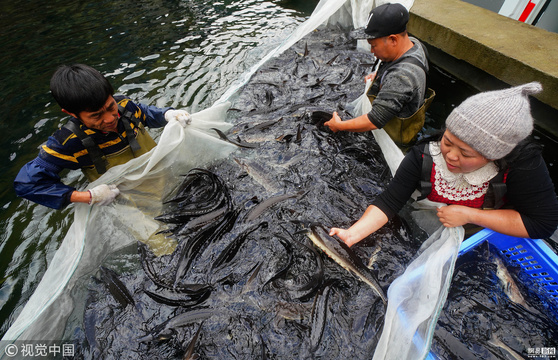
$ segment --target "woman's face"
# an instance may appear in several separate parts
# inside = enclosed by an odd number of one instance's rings
[[[479,169],[491,161],[488,160],[467,144],[462,141],[446,129],[443,135],[441,142],[441,152],[449,170],[453,173],[468,173]]]

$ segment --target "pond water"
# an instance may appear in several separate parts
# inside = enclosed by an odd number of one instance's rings
[[[11,184],[20,167],[36,155],[36,148],[62,123],[63,117],[48,92],[48,82],[55,67],[60,64],[78,62],[90,64],[108,76],[117,91],[146,103],[187,109],[194,112],[209,106],[246,70],[279,43],[280,39],[308,17],[312,10],[307,1],[224,1],[212,3],[197,1],[174,1],[26,2],[11,6],[3,3],[0,27],[5,39],[5,51],[0,55],[1,89],[7,103],[8,114],[1,126],[5,127],[3,137],[10,145],[0,151],[0,161],[3,168],[0,219],[0,272],[1,276],[0,301],[1,335],[6,331],[36,287],[70,225],[72,208],[57,212],[16,198]],[[437,128],[452,107],[475,91],[438,71],[434,77],[442,90],[427,125]],[[334,184],[342,189],[337,200],[347,212],[338,214],[347,223],[359,216],[358,204],[362,206],[381,188],[384,178],[379,178],[360,187],[364,196],[345,199],[348,184],[341,182]],[[393,250],[401,264],[406,262],[418,244],[409,238],[406,224],[394,222],[380,237],[391,238],[395,232],[406,247]],[[354,296],[373,297],[369,292],[345,280],[329,287],[323,301],[340,302]],[[372,309],[356,307],[357,319],[363,323],[361,336],[372,342],[378,324],[362,315]],[[236,100],[246,112],[247,103],[269,101],[264,89],[255,84],[247,95]],[[376,261],[383,265],[380,280],[386,286],[400,268],[390,263],[389,258],[380,256]],[[554,175],[555,142],[538,133],[545,144],[545,157]],[[336,145],[313,134],[313,142],[305,138],[306,145],[347,146],[346,141],[365,141],[361,138],[340,140]],[[223,166],[220,175],[229,178],[245,178],[249,171]],[[329,312],[344,315],[338,320],[340,328],[347,330],[349,317],[342,308],[333,308]],[[330,341],[317,350],[323,354],[341,349],[332,345],[336,335],[329,329]],[[265,342],[251,334],[236,344],[239,348]],[[220,348],[223,344],[215,341],[204,354],[223,359]],[[77,185],[84,182],[78,171],[65,174],[65,182]],[[237,130],[249,140],[256,141],[259,134],[243,133],[242,121],[236,118]],[[253,183],[246,181],[234,188],[243,197]],[[284,342],[274,323],[265,341],[272,337]],[[288,172],[285,179],[293,184],[301,181],[300,174]],[[225,284],[233,291],[240,291],[236,284],[246,282],[243,277]],[[238,270],[244,275],[251,272],[257,263],[248,263]],[[145,279],[131,276],[128,280],[131,287],[138,287]],[[246,299],[236,298],[233,305],[246,312],[254,310],[241,305]],[[171,310],[164,310],[152,319],[153,323],[171,315]],[[297,160],[286,146],[282,161]],[[376,249],[372,245],[361,249],[361,256],[366,257]],[[283,135],[296,136],[296,128],[281,128]],[[276,250],[280,242],[260,250],[260,255]],[[289,323],[293,333],[301,334],[308,330]],[[354,343],[353,354],[365,354],[367,343],[361,349]],[[247,327],[248,317],[234,319],[240,327]],[[179,336],[190,339],[196,329],[190,328]],[[456,312],[459,305],[448,301],[448,311]],[[89,310],[108,304],[90,301]],[[228,330],[215,324],[215,333],[223,334]],[[339,156],[359,156],[359,149]],[[270,276],[273,269],[264,269],[261,277]],[[473,335],[466,333],[460,341],[469,341]],[[384,172],[380,165],[363,162],[360,166],[377,166]],[[219,294],[219,301],[231,293],[225,291]],[[330,176],[341,175],[332,166]],[[274,215],[285,217],[294,209]],[[494,350],[490,356],[505,358]],[[163,350],[175,353],[176,349],[169,346]],[[333,266],[330,270],[337,277],[339,271]],[[254,120],[264,120],[252,114],[247,114]],[[106,337],[112,337],[108,323]],[[262,297],[267,307],[270,297]],[[132,262],[138,264],[136,255],[132,255]],[[368,304],[376,312],[374,301]],[[251,291],[244,297],[253,299]],[[87,337],[78,332],[76,338]],[[354,285],[349,292],[345,292],[349,285]],[[301,335],[294,338],[303,343]],[[340,330],[341,338],[348,335]]]

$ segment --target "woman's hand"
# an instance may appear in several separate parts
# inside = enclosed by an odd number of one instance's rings
[[[357,243],[377,230],[387,223],[388,219],[384,212],[374,205],[370,205],[359,220],[348,229],[331,228],[329,235],[332,236],[336,235],[349,247]]]
[[[329,235],[332,236],[337,235],[346,245],[350,247],[351,246],[356,242],[350,231],[351,230],[346,229],[336,228],[331,228]]]
[[[513,209],[504,209],[490,210],[473,208],[457,205],[450,205],[441,207],[437,209],[437,215],[442,223],[446,227],[455,227],[467,224],[473,224],[482,227],[488,228],[502,234],[518,237],[528,238],[529,236],[519,212]]]
[[[470,215],[472,211],[476,211],[478,209],[471,208],[466,206],[458,205],[451,205],[447,206],[442,206],[437,209],[437,215],[442,224],[446,227],[453,227],[462,226],[470,222]]]

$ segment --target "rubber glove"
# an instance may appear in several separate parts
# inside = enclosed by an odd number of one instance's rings
[[[120,190],[115,185],[111,185],[103,184],[95,187],[89,190],[91,197],[90,205],[96,204],[101,205],[108,205],[120,194]]]
[[[165,118],[167,122],[174,120],[178,121],[182,127],[186,127],[187,125],[191,123],[191,115],[187,112],[184,110],[175,110],[171,109],[167,111],[166,111],[164,115]]]

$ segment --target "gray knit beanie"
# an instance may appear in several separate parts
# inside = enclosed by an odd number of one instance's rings
[[[543,90],[541,84],[537,82],[532,82],[523,85],[502,90],[483,92],[468,98],[451,112],[446,121],[446,128],[454,135],[466,143],[488,159],[493,160],[501,159],[511,152],[518,143],[530,135],[533,129],[533,120],[530,110],[529,95],[538,93]]]

